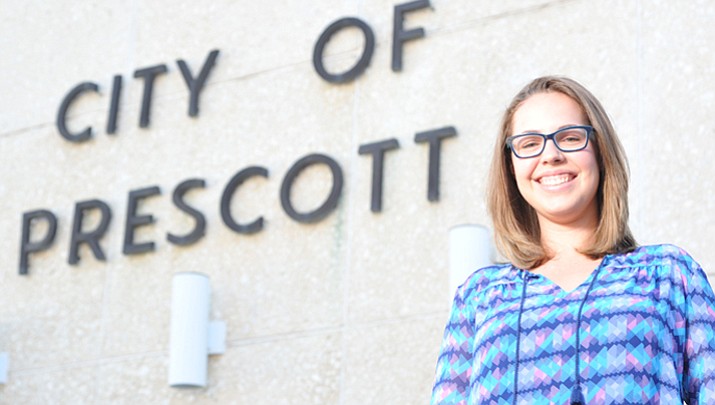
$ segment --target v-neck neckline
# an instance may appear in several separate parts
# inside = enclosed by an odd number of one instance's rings
[[[566,297],[578,291],[592,283],[596,273],[603,267],[607,259],[611,255],[604,255],[598,264],[581,283],[571,290],[567,290],[547,276],[539,273],[534,273],[528,270],[520,269],[524,274],[524,276],[529,276],[537,278],[544,281],[549,286],[556,288],[558,297]]]

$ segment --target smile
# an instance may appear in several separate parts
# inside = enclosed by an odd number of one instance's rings
[[[563,184],[569,181],[574,177],[568,174],[560,174],[562,175],[549,176],[545,176],[539,179],[538,182],[543,185],[550,186],[555,186]]]

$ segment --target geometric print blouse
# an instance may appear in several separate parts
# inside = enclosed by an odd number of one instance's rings
[[[641,246],[628,253],[605,256],[596,270],[574,291],[565,291],[545,277],[507,265],[490,266],[476,271],[457,290],[438,359],[431,404],[683,404],[715,404],[715,296],[703,270],[684,250],[671,245]]]

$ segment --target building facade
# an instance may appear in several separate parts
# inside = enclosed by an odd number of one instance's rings
[[[584,84],[604,103],[627,151],[631,172],[631,226],[640,244],[671,242],[688,250],[708,272],[715,272],[715,168],[714,164],[715,109],[715,5],[705,1],[513,1],[421,0],[408,2],[372,0],[261,2],[235,1],[122,1],[3,2],[0,12],[0,231],[0,352],[8,355],[7,379],[0,387],[0,403],[420,404],[428,402],[437,354],[449,307],[448,231],[465,222],[489,226],[484,197],[486,176],[501,113],[514,94],[531,79],[546,74],[569,75]],[[207,274],[211,287],[210,319],[226,322],[225,351],[209,357],[206,387],[178,388],[169,386],[172,277],[185,271]]]

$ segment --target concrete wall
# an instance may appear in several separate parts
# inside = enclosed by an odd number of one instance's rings
[[[394,1],[370,0],[264,2],[234,1],[127,1],[107,2],[3,2],[0,15],[0,349],[10,355],[9,380],[0,390],[0,403],[416,404],[428,402],[436,357],[449,304],[447,249],[448,228],[461,223],[489,224],[484,204],[484,182],[500,114],[514,93],[533,77],[546,74],[571,75],[592,90],[610,113],[630,157],[632,225],[640,244],[673,242],[690,251],[707,271],[715,271],[714,237],[715,75],[715,4],[705,1],[517,1],[431,0],[432,8],[407,14],[406,28],[425,27],[426,37],[405,44],[403,71],[390,70]],[[228,322],[227,352],[209,359],[209,387],[186,391],[167,386],[171,276],[185,270],[209,274],[213,289],[212,317]],[[302,224],[288,217],[280,206],[279,191],[286,172],[300,158],[311,153],[327,154],[341,165],[345,181],[337,209],[318,223]],[[331,22],[346,16],[358,16],[374,30],[377,44],[369,67],[355,82],[339,85],[325,82],[314,70],[311,58],[316,39]],[[93,199],[103,200],[112,210],[112,221],[100,243],[107,261],[99,261],[84,244],[78,265],[67,264],[75,203]],[[30,256],[29,276],[18,275],[22,214],[44,207],[58,218],[57,236],[49,249]],[[234,195],[231,211],[243,223],[263,215],[265,228],[254,235],[237,234],[223,224],[219,207],[224,187],[239,170],[255,165],[267,168],[270,177],[249,179]],[[156,223],[136,229],[137,242],[155,241],[155,251],[137,255],[122,254],[129,191],[157,185],[162,194],[141,201],[138,213],[154,215]],[[426,200],[428,147],[414,142],[415,133],[453,125],[459,135],[442,143],[441,198],[436,203]],[[206,236],[188,247],[167,243],[166,233],[183,234],[193,229],[193,220],[173,205],[171,195],[177,184],[189,178],[205,179],[206,187],[186,193],[186,201],[206,215]],[[372,158],[357,154],[360,145],[396,137],[401,147],[386,154],[382,213],[370,212]],[[305,171],[296,181],[292,198],[298,210],[309,211],[322,203],[332,184],[330,171],[318,165]],[[71,143],[60,136],[54,122],[60,102],[73,86],[85,81],[97,82],[101,92],[84,94],[71,106],[67,122],[73,132],[91,124],[96,133],[88,142]],[[201,96],[199,117],[188,117],[188,91],[175,60],[184,59],[195,75],[212,49],[221,51]],[[337,34],[326,49],[326,66],[336,72],[352,65],[362,53],[362,38],[355,29]],[[132,77],[134,70],[165,63],[169,71],[155,81],[150,126],[138,128],[143,82]],[[105,129],[114,74],[124,79],[116,134],[108,135]],[[85,230],[98,224],[97,212],[88,215]],[[32,230],[35,240],[47,230],[41,223]]]

